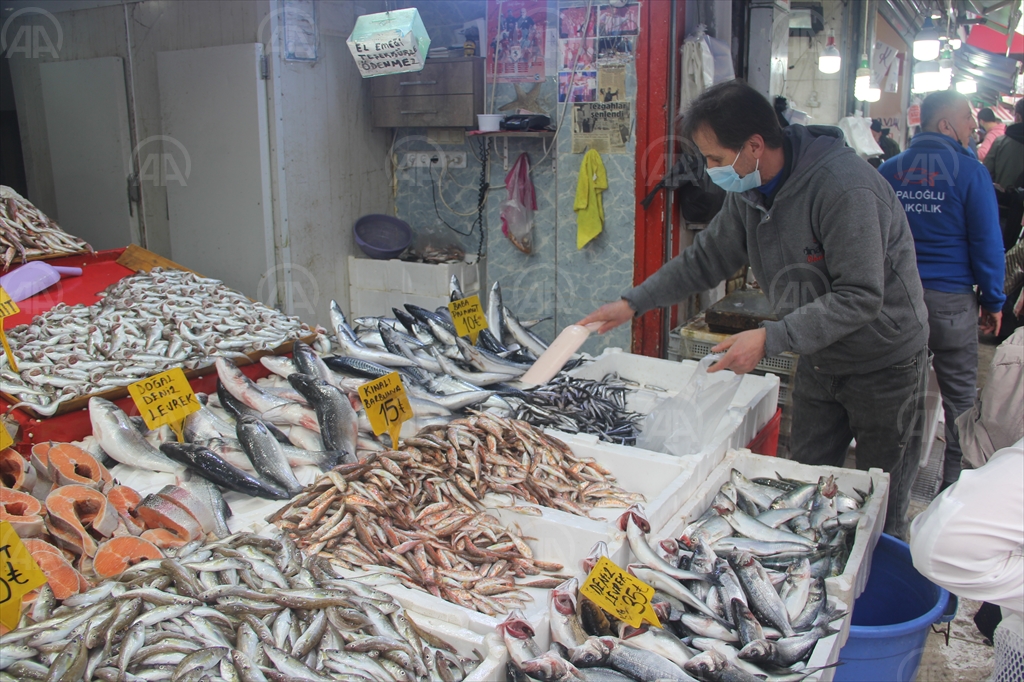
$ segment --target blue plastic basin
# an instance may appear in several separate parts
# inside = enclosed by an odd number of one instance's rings
[[[359,218],[354,225],[354,235],[356,243],[367,256],[377,259],[389,259],[396,258],[411,245],[413,237],[411,228],[406,222],[391,216],[379,214],[370,214]]]
[[[909,546],[896,538],[882,534],[873,553],[868,583],[864,591],[857,599],[854,606],[849,637],[839,656],[841,663],[834,676],[835,682],[911,682],[915,678],[930,626],[942,619],[950,597],[948,592],[927,580],[913,567]]]

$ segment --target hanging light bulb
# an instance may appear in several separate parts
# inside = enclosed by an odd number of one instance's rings
[[[952,82],[953,66],[952,50],[947,47],[941,54],[938,64],[940,75],[939,83],[943,86],[938,89],[944,90],[949,88]]]
[[[925,22],[922,28],[915,37],[913,44],[913,54],[915,59],[919,61],[931,61],[936,59],[939,55],[940,48],[939,35],[933,24],[931,17],[928,17]]]
[[[967,95],[968,94],[973,94],[977,92],[977,82],[970,78],[959,80],[956,84],[956,89],[959,93]]]
[[[879,102],[881,95],[881,89],[877,83],[872,82],[866,92],[866,96],[863,100],[871,103]]]
[[[866,52],[861,57],[860,65],[856,72],[855,88],[854,95],[857,100],[864,101],[868,101],[868,93],[871,83],[871,72],[868,62]]]
[[[959,50],[962,46],[962,40],[957,36],[953,36],[949,41],[949,46],[954,50]]]
[[[819,56],[818,67],[820,72],[827,74],[833,74],[840,71],[842,60],[841,54],[837,48],[833,29],[829,29],[826,45],[822,50]]]
[[[912,92],[917,93],[926,93],[941,90],[941,76],[938,63],[933,61],[919,62],[914,68]]]

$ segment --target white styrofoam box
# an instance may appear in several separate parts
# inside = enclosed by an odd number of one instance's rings
[[[451,276],[458,276],[463,292],[469,295],[479,293],[481,278],[480,273],[484,262],[470,263],[465,262],[433,264],[403,261],[394,259],[387,262],[388,275],[387,284],[389,290],[398,293],[414,294],[431,297],[442,297],[448,300]]]
[[[366,290],[383,291],[388,291],[388,261],[354,256],[349,255],[349,279],[350,287]]]
[[[352,318],[390,314],[391,310],[391,300],[388,291],[381,291],[350,287],[350,314]]]
[[[669,537],[677,538],[686,526],[706,511],[723,484],[730,480],[731,471],[735,468],[748,478],[781,476],[813,483],[823,476],[833,475],[841,492],[857,496],[854,489],[866,492],[873,489],[871,497],[863,509],[864,513],[857,526],[855,539],[844,571],[841,575],[825,579],[827,594],[838,598],[849,610],[866,585],[874,548],[884,527],[890,475],[878,469],[864,471],[827,466],[811,466],[784,459],[757,455],[742,449],[728,452],[720,464],[680,509],[676,521],[665,526],[657,539]]]
[[[505,509],[498,508],[487,510],[505,526],[518,528],[537,559],[562,564],[564,573],[570,575],[580,571],[580,562],[598,541],[604,541],[619,550],[611,558],[625,560],[624,542],[613,537],[608,523],[544,509],[541,516],[524,515]],[[405,587],[383,574],[367,577],[366,571],[342,571],[345,575],[363,579],[393,596],[406,608],[424,614],[455,627],[486,635],[496,631],[496,626],[505,620],[506,615],[490,616],[449,602],[425,592]],[[522,612],[538,631],[537,641],[546,651],[547,645],[547,612],[550,589],[522,588],[532,599]]]
[[[577,456],[592,458],[615,476],[618,485],[628,491],[642,494],[647,500],[642,504],[653,529],[659,529],[674,517],[675,512],[695,491],[706,476],[700,476],[698,458],[678,457],[600,441],[596,436],[588,434],[567,434],[548,429],[549,434],[565,442]],[[614,524],[626,509],[622,508],[598,508],[590,511],[592,515]]]

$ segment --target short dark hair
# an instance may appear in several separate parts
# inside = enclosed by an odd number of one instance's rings
[[[931,131],[948,108],[961,101],[968,101],[966,96],[954,90],[947,90],[930,93],[920,105],[920,113],[922,130]]]
[[[982,122],[995,122],[997,119],[992,109],[988,107],[984,107],[978,111],[978,120]]]
[[[768,147],[778,149],[783,145],[783,132],[775,110],[763,94],[741,80],[731,80],[711,87],[699,96],[683,117],[681,134],[690,140],[698,129],[706,125],[713,131],[719,143],[727,149],[739,150],[753,134],[759,134]]]

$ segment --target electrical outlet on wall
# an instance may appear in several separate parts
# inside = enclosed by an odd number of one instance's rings
[[[442,169],[446,167],[454,169],[461,168],[466,168],[467,157],[465,152],[446,152],[434,151],[424,152],[407,152],[403,160],[402,168],[433,168]]]

